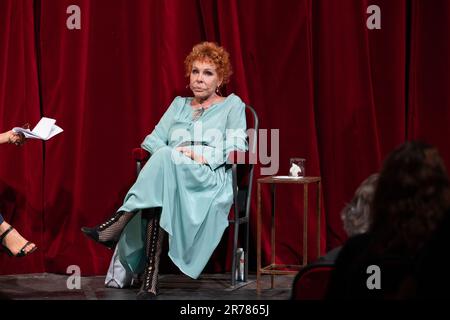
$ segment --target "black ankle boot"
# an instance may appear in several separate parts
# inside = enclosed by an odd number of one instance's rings
[[[122,231],[126,224],[131,218],[131,213],[121,211],[116,213],[108,220],[102,224],[97,226],[93,228],[86,227],[82,227],[81,230],[85,235],[97,242],[111,249],[116,245],[120,237]],[[127,213],[130,216],[126,216]]]

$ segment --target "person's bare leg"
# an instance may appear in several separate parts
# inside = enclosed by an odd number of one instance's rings
[[[17,255],[23,247],[24,254],[27,254],[35,249],[36,246],[33,242],[24,248],[28,241],[23,237],[20,234],[16,229],[12,229],[3,239],[2,244],[10,250],[13,255]],[[0,224],[0,236],[9,229],[10,225],[5,221]]]

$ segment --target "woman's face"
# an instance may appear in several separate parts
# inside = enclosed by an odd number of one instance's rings
[[[197,60],[193,62],[192,69],[190,75],[190,88],[194,94],[195,98],[202,100],[206,100],[214,94],[217,88],[221,84],[221,80],[216,70],[216,66],[212,63],[207,60],[205,61],[199,61]]]

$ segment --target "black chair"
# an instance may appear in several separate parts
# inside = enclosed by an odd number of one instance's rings
[[[259,125],[259,121],[255,110],[250,106],[246,104],[246,112],[248,140],[249,147],[248,152],[232,152],[227,160],[226,170],[232,170],[233,198],[234,196],[233,209],[233,216],[229,218],[230,228],[230,232],[233,232],[232,262],[231,279],[231,286],[236,286],[236,273],[239,259],[238,255],[239,231],[241,226],[245,227],[245,235],[243,240],[244,260],[244,274],[242,282],[248,282],[249,233],[250,209],[252,191],[254,164],[256,162],[257,146],[257,136]],[[136,162],[136,169],[138,174],[147,160],[150,158],[150,154],[145,150],[141,148],[135,148],[133,151],[133,158]]]

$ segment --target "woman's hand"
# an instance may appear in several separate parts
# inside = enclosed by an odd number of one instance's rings
[[[203,156],[196,155],[190,148],[184,147],[177,147],[176,150],[180,152],[186,156],[190,158],[198,163],[203,164],[207,164],[207,162],[204,158]]]
[[[25,141],[26,140],[24,135],[21,133],[16,133],[11,130],[6,133],[8,138],[8,143],[12,143],[18,146],[22,146]]]

